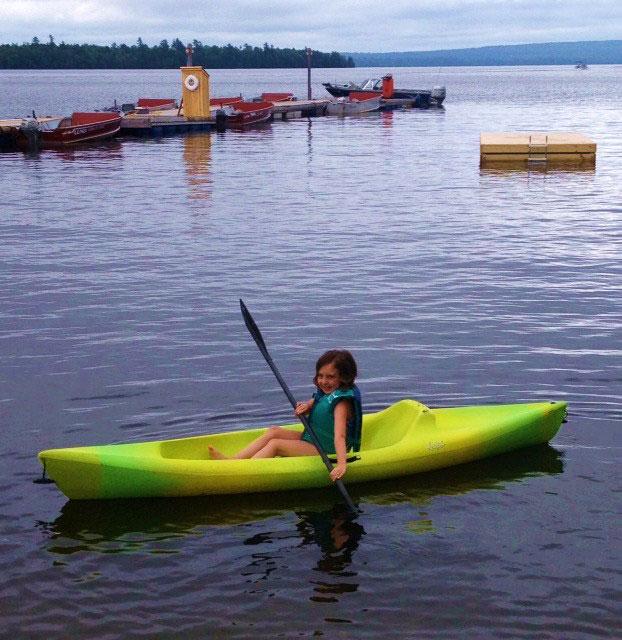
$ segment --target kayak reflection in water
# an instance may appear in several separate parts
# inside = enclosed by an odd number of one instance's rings
[[[326,454],[337,454],[337,462],[330,474],[332,481],[342,478],[346,472],[346,460],[348,450],[358,451],[360,447],[362,420],[361,394],[354,382],[357,375],[357,365],[351,353],[345,350],[328,350],[317,360],[314,381],[317,390],[309,401],[297,403],[295,410],[297,416],[308,416],[311,426]],[[306,429],[302,433],[273,425],[262,435],[232,457],[236,459],[286,457],[319,455],[311,435]],[[215,459],[229,459],[213,446],[209,446],[210,458]]]

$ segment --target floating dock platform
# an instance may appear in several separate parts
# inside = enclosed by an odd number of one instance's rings
[[[121,119],[121,133],[133,135],[166,135],[198,131],[210,131],[216,128],[216,122],[215,118],[195,119],[190,119],[180,114],[178,109],[154,111],[150,113],[128,113]]]
[[[139,135],[162,135],[182,133],[196,131],[209,131],[222,128],[218,122],[218,111],[222,108],[221,105],[214,105],[211,109],[209,118],[194,118],[190,119],[185,116],[182,109],[153,110],[147,113],[141,113],[135,112],[126,114],[122,119],[121,130],[122,134]],[[299,100],[277,101],[273,103],[273,120],[286,120],[304,117],[316,117],[325,115],[326,105],[330,102],[329,98],[315,100]]]
[[[529,166],[533,165],[560,166],[568,165],[586,167],[594,167],[596,157],[596,143],[582,134],[569,132],[489,132],[480,134],[480,165],[486,167]]]
[[[278,120],[284,120],[305,117],[317,117],[325,115],[327,105],[330,101],[330,99],[295,100],[279,101],[273,102],[273,119]]]

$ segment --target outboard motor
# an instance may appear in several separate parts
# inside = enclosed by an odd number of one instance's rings
[[[444,100],[446,96],[446,86],[434,86],[431,92],[431,99],[435,102],[437,106],[440,106]]]
[[[26,142],[25,146],[28,151],[37,151],[39,147],[40,133],[40,126],[36,118],[28,118],[22,120],[19,130],[20,134],[22,135]]]
[[[220,132],[224,132],[226,129],[227,115],[224,109],[218,109],[215,115],[215,119],[216,131]]]

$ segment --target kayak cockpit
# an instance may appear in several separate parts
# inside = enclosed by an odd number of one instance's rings
[[[381,411],[363,416],[361,452],[373,450],[395,445],[404,439],[420,416],[428,410],[424,405],[413,400],[405,399]],[[159,456],[168,459],[184,459],[188,460],[209,458],[208,445],[212,445],[227,456],[233,455],[265,432],[265,428],[234,431],[231,432],[164,441],[160,443]],[[292,430],[302,431],[302,426],[298,423],[284,426]]]

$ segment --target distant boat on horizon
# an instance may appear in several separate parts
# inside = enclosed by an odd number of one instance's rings
[[[578,62],[575,66],[576,69],[585,70],[589,69],[588,68],[588,65],[584,62]]]

